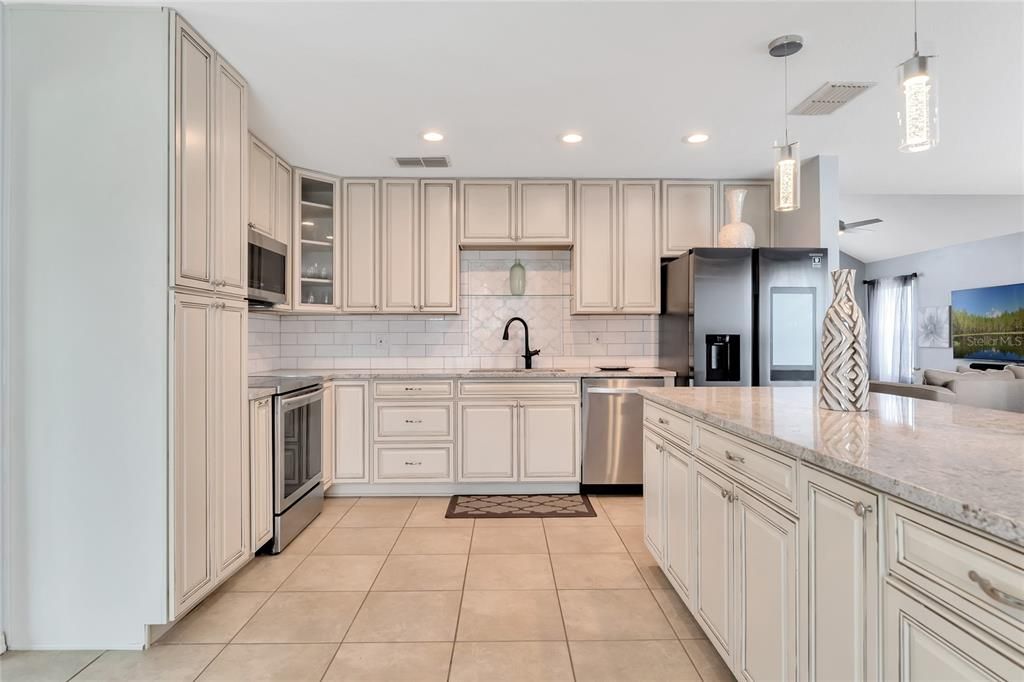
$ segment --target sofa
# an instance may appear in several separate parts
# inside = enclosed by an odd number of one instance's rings
[[[925,400],[969,405],[979,407],[1024,413],[1024,366],[1010,365],[1003,369],[976,370],[965,366],[958,366],[956,371],[928,369],[915,376],[915,382],[910,384],[879,381],[870,381],[870,391]]]

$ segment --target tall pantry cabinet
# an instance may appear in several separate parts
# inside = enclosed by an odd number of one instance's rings
[[[251,555],[247,381],[247,305],[244,299],[247,280],[248,165],[247,84],[182,18],[171,15],[174,85],[174,271],[171,281],[173,304],[173,383],[170,515],[170,617],[184,613],[248,560]]]

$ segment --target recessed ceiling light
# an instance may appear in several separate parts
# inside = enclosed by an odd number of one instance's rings
[[[583,139],[582,135],[574,132],[570,132],[562,135],[561,140],[566,143],[575,144],[581,142]]]
[[[708,134],[701,133],[690,134],[686,139],[686,142],[692,144],[698,144],[706,142],[710,139]]]
[[[437,131],[428,131],[423,133],[422,137],[425,141],[432,142],[439,142],[443,140],[444,136],[441,132]]]

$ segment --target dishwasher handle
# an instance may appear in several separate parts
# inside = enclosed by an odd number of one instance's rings
[[[597,388],[594,387],[586,389],[586,393],[591,394],[638,394],[640,389],[630,388]]]

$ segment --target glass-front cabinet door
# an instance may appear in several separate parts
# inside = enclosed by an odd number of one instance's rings
[[[336,178],[296,169],[295,176],[296,217],[295,223],[296,237],[293,242],[295,251],[293,255],[295,283],[293,290],[298,294],[294,303],[295,309],[321,309],[336,306],[339,299],[337,243],[339,238],[339,215],[340,201],[339,182]]]

